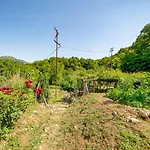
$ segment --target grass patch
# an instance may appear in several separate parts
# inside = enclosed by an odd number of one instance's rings
[[[8,141],[4,149],[5,150],[11,149],[12,150],[20,150],[21,146],[21,144],[20,144],[18,136],[11,136]]]
[[[65,96],[66,97],[70,94],[66,91],[62,91],[64,90],[57,89],[57,98],[56,100],[55,93],[55,89],[51,88],[53,89],[49,89],[49,95],[48,104],[53,104],[59,102],[63,102]]]
[[[106,117],[102,115],[102,110],[100,107],[96,107],[100,104],[98,104],[98,100],[92,95],[94,94],[89,94],[88,96],[82,97],[78,100],[73,102],[64,117],[64,120],[62,121],[62,125],[60,130],[63,134],[64,135],[62,139],[62,141],[60,141],[60,146],[64,148],[65,149],[81,149],[82,146],[82,149],[91,150],[99,149],[102,145],[101,145],[103,140],[105,139],[106,134],[110,134],[103,128],[101,121],[106,122],[111,118],[104,118]],[[72,143],[72,146],[69,146],[69,143]],[[109,135],[112,136],[114,135]],[[109,143],[108,146],[109,148]]]
[[[139,135],[140,134],[136,133],[129,129],[127,128],[121,127],[119,128],[120,134],[120,138],[118,140],[118,146],[117,144],[118,149],[125,150],[143,150],[150,149],[150,141],[145,135],[144,137]]]

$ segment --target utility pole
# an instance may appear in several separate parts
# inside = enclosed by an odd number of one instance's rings
[[[114,49],[114,47],[109,49],[111,50],[109,51],[110,53],[110,68],[112,68],[112,57]]]
[[[58,79],[58,48],[60,47],[57,47],[61,44],[58,43],[58,34],[59,34],[58,30],[54,27],[54,29],[56,33],[54,42],[56,43],[56,81],[55,94],[55,98],[57,101],[57,93]]]

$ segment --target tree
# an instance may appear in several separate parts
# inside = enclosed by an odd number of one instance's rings
[[[121,70],[124,71],[129,72],[146,71],[150,71],[150,24],[147,24],[141,31],[139,36],[138,36],[136,40],[129,49],[129,53],[125,55],[125,56],[122,61]]]

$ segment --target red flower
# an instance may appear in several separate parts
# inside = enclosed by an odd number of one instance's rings
[[[27,81],[29,80],[25,81],[25,85],[26,84],[30,83]]]
[[[44,91],[40,88],[35,88],[34,91],[35,94],[36,92],[37,96],[40,96],[43,92]]]
[[[1,91],[5,94],[8,95],[12,94],[10,93],[14,91],[14,89],[13,88],[5,87],[1,87],[0,90]]]
[[[32,83],[34,81],[30,80],[27,80],[26,79],[25,84]]]
[[[6,87],[7,92],[9,90],[11,89],[8,87]]]
[[[26,84],[26,88],[31,88],[32,86],[31,87],[32,80],[26,80],[25,83]]]
[[[8,91],[5,91],[4,94],[9,95],[12,93]]]
[[[26,84],[26,88],[31,88],[32,87],[30,83],[28,84]]]
[[[28,80],[29,84],[30,83],[34,82],[32,80]]]
[[[38,88],[34,88],[34,92],[37,92],[38,90]]]
[[[3,91],[5,91],[7,87],[3,87]]]

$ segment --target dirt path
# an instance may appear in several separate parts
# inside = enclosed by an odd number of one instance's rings
[[[139,112],[143,112],[144,110],[123,105],[117,104],[112,100],[105,97],[105,94],[98,94],[98,93],[90,96],[84,97],[77,101],[75,105],[71,105],[70,109],[68,104],[62,103],[58,103],[52,104],[47,107],[43,104],[38,103],[35,105],[30,107],[21,117],[18,121],[15,128],[11,134],[8,138],[7,142],[0,142],[0,150],[65,150],[86,149],[85,147],[88,145],[103,149],[109,148],[113,148],[115,150],[119,150],[116,147],[118,141],[120,141],[124,144],[126,141],[134,138],[135,142],[131,143],[130,142],[125,145],[120,145],[124,148],[130,149],[136,142],[140,142],[144,139],[149,140],[150,130],[150,123],[149,116],[144,116],[148,118],[142,118]],[[85,139],[85,135],[92,136],[90,135],[94,133],[95,134],[91,141]],[[65,136],[59,131],[60,127],[63,127],[66,135]],[[87,127],[82,123],[85,121],[87,122]],[[93,98],[97,100],[92,102]],[[71,145],[70,142],[72,143],[72,147],[68,147]],[[148,148],[144,149],[149,149],[150,147],[148,144]],[[60,146],[60,142],[63,144]],[[134,134],[137,135],[135,138]],[[90,131],[94,131],[93,133]],[[94,143],[96,140],[96,144]]]
[[[94,93],[80,98],[75,104],[71,105],[67,112],[63,117],[63,123],[62,128],[64,132],[64,136],[60,142],[59,150],[124,150],[132,150],[136,149],[141,150],[150,150],[150,121],[149,119],[150,111],[145,110],[143,109],[135,108],[115,103],[114,101],[110,99],[105,97],[105,94]]]
[[[65,104],[57,103],[58,104],[53,104],[48,107],[47,107],[43,104],[36,104],[36,106],[30,108],[18,121],[16,126],[8,140],[6,144],[4,141],[2,145],[2,142],[1,145],[0,149],[5,150],[11,149],[12,150],[26,150],[34,150],[32,149],[41,150],[47,150],[51,149],[55,150],[57,146],[57,143],[55,143],[55,138],[59,136],[59,132],[58,131],[60,126],[59,125],[61,122],[61,118],[63,114],[69,105]]]

